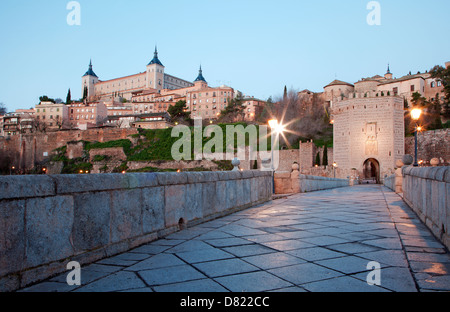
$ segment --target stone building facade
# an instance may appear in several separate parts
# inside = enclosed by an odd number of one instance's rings
[[[334,138],[333,161],[340,168],[346,170],[356,170],[360,179],[373,180],[380,183],[385,175],[390,175],[394,172],[396,160],[402,159],[405,149],[404,114],[404,105],[403,98],[398,96],[388,97],[357,98],[340,101],[335,103],[332,110],[334,125]]]

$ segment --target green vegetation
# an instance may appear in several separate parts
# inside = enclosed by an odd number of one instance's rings
[[[96,143],[87,142],[85,143],[85,147],[84,147],[86,151],[89,151],[93,149],[102,149],[109,148],[122,147],[124,151],[124,152],[127,156],[131,151],[132,143],[130,140],[126,139],[122,139],[122,140],[111,141],[102,143],[94,142]]]

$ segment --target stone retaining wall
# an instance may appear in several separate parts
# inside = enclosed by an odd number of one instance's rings
[[[66,271],[66,265],[71,261],[78,261],[82,266],[126,251],[165,236],[189,225],[193,225],[207,221],[272,199],[272,177],[270,172],[254,171],[239,172],[152,173],[124,174],[30,176],[0,176],[0,291],[12,291]]]
[[[409,167],[403,167],[403,196],[405,201],[417,214],[420,218],[430,229],[436,237],[440,239],[443,244],[450,250],[450,236],[448,232],[450,228],[450,167],[431,167],[427,168]]]

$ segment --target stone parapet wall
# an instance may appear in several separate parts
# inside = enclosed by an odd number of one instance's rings
[[[450,228],[450,167],[431,167],[427,168],[409,167],[403,167],[403,197],[406,203],[410,206],[433,233],[450,250],[450,236],[448,232]]]
[[[350,186],[352,182],[348,179],[339,179],[299,174],[299,171],[294,170],[293,172],[278,172],[274,174],[275,190],[275,194],[281,194],[302,193],[337,188]]]
[[[165,236],[187,226],[213,219],[272,199],[272,177],[270,172],[255,171],[231,172],[157,173],[79,175],[5,176],[0,178],[0,291],[12,291],[66,271],[67,264],[71,261],[78,261],[82,266],[126,251]]]
[[[330,189],[350,186],[350,181],[347,179],[339,179],[323,177],[304,175],[299,175],[300,185],[300,189],[302,193],[307,192],[317,191]]]

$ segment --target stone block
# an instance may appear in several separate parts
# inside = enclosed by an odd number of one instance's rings
[[[142,190],[142,211],[143,233],[145,234],[155,232],[163,229],[165,224],[164,221],[164,206],[165,204],[164,187],[153,187],[151,188],[146,188]]]
[[[142,204],[142,191],[139,189],[130,190],[111,191],[111,221],[110,226],[111,230],[110,243],[115,243],[142,235],[142,212],[141,208]]]
[[[194,184],[190,184],[186,185],[186,195],[184,213],[186,220],[184,221],[188,222],[202,218],[203,214],[203,185],[205,184],[199,183]]]
[[[217,201],[216,185],[217,182],[211,182],[209,183],[204,183],[202,187],[202,206],[203,216],[204,218],[212,215],[217,212],[216,209],[216,201],[220,206],[220,202]]]
[[[444,174],[443,181],[447,183],[450,183],[450,168],[448,167],[446,167],[446,170]]]
[[[74,222],[72,236],[73,244],[77,252],[82,251],[87,251],[109,244],[110,226],[111,196],[110,192],[100,192],[98,193],[88,193],[76,194],[73,196],[74,204]]]
[[[217,172],[218,178],[218,180],[223,181],[233,180],[240,179],[241,177],[241,172],[239,171],[225,171],[221,172]]]
[[[129,188],[129,182],[125,175],[121,174],[100,174],[78,175],[72,174],[74,175],[59,175],[51,176],[55,182],[56,186],[57,194],[70,194],[88,192],[93,192],[113,190],[125,189]]]
[[[23,265],[25,257],[25,230],[24,226],[25,206],[25,200],[17,200],[13,201],[0,201],[0,277],[23,269]],[[0,287],[0,292],[2,288]]]
[[[50,196],[55,195],[55,185],[53,180],[49,176],[43,175],[31,175],[27,176],[0,176],[0,200],[5,199],[41,197],[46,196]]]
[[[122,175],[123,179],[125,182],[124,184],[129,188],[143,188],[154,187],[159,185],[158,179],[155,173],[128,173],[124,175]]]
[[[218,180],[218,174],[215,172],[189,172],[188,174],[187,172],[188,183],[196,183],[213,182]]]
[[[74,220],[74,215],[73,198],[69,196],[56,196],[58,197],[38,198],[34,198],[26,200],[26,211],[25,215],[26,229],[26,263],[25,267],[29,268],[37,266],[66,258],[72,255],[74,251],[71,242],[71,236]]]
[[[163,186],[170,185],[174,185],[187,184],[188,182],[188,177],[189,173],[186,173],[170,172],[168,173],[154,173],[157,177],[159,184],[159,185]]]
[[[254,177],[254,171],[252,170],[244,170],[246,171],[241,171],[241,178],[244,179],[250,179]]]
[[[438,169],[436,173],[436,177],[435,175],[436,180],[441,181],[439,182],[444,182],[445,174],[448,170],[448,168],[446,167],[438,167]]]
[[[251,202],[254,203],[258,202],[260,196],[260,192],[262,192],[263,191],[259,189],[259,184],[257,179],[256,177],[253,179],[251,179],[250,187],[251,189],[250,198],[251,196]]]
[[[186,185],[169,185],[165,187],[165,227],[175,226],[179,224],[180,219],[186,220],[185,212],[186,192]]]

